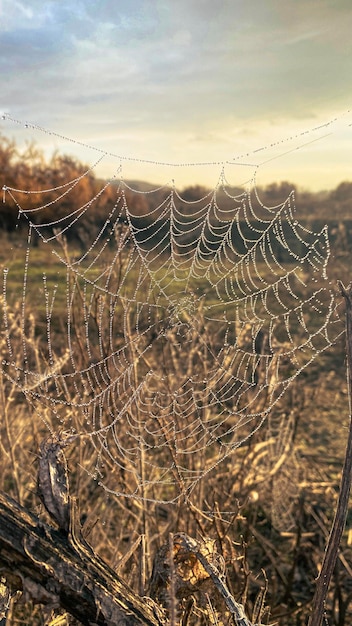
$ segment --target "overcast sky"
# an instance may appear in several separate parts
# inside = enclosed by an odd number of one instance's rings
[[[342,180],[352,180],[352,114],[348,113],[352,94],[352,1],[346,0],[0,0],[0,113],[10,115],[24,125],[0,119],[0,132],[21,142],[34,137],[38,144],[50,150],[58,148],[91,164],[99,155],[92,150],[24,127],[25,121],[122,157],[175,163],[200,162],[224,162],[227,178],[234,184],[249,176],[254,166],[268,161],[258,169],[259,183],[285,179],[313,189],[329,188]],[[175,168],[122,160],[124,177],[147,178],[157,183],[166,183],[172,177],[181,185],[195,182],[215,184],[221,170],[221,165]],[[119,166],[120,159],[106,155],[99,167],[99,173],[109,175]],[[335,122],[319,130],[311,130],[336,118]]]

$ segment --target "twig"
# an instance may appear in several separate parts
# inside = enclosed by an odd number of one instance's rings
[[[312,604],[312,613],[309,621],[308,626],[321,626],[325,609],[325,602],[338,554],[339,546],[346,521],[352,476],[352,283],[346,289],[340,280],[339,285],[341,293],[345,300],[346,336],[347,374],[349,405],[349,416],[350,420],[348,437],[340,485],[340,490],[334,519],[325,552],[320,573],[317,579],[316,588]]]
[[[223,598],[227,607],[233,616],[234,622],[237,626],[257,626],[249,620],[245,614],[243,605],[235,601],[218,569],[211,563],[201,551],[196,540],[190,537],[185,533],[179,533],[178,536],[181,537],[185,549],[194,554],[202,565],[213,581],[215,586]]]
[[[169,609],[169,620],[170,626],[176,626],[177,622],[176,615],[176,603],[175,580],[175,565],[173,555],[174,557],[174,541],[173,534],[169,532],[169,554],[170,576],[170,596],[169,600],[170,604]]]

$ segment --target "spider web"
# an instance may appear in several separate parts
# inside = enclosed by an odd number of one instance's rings
[[[143,192],[124,180],[122,167],[89,201],[70,208],[62,217],[49,221],[37,218],[69,195],[90,174],[95,165],[84,174],[53,189],[25,190],[4,186],[4,197],[10,196],[17,206],[19,221],[27,225],[23,254],[22,297],[17,305],[22,335],[22,355],[14,355],[15,328],[11,311],[13,298],[9,277],[11,269],[4,269],[3,296],[4,324],[8,353],[1,363],[5,376],[16,384],[51,431],[58,428],[88,439],[95,452],[90,473],[108,491],[141,499],[168,502],[190,495],[199,481],[252,436],[261,427],[296,377],[335,340],[335,299],[326,271],[329,254],[327,226],[316,232],[296,220],[294,191],[278,206],[266,207],[259,198],[254,177],[239,194],[227,183],[224,166],[215,189],[192,201],[181,195],[175,184]],[[67,244],[71,231],[89,216],[94,222],[95,206],[106,188],[113,185],[116,202],[97,233],[85,232],[85,250]],[[37,242],[52,256],[47,271],[35,271]],[[37,318],[42,320],[40,358],[31,346],[35,344],[33,301]],[[141,197],[147,198],[148,210],[142,214],[135,209]],[[23,198],[33,197],[33,206],[24,208]],[[50,200],[34,204],[38,193]],[[113,471],[116,478],[113,488],[107,478]],[[60,343],[53,339],[59,328]],[[63,319],[63,300],[67,314]],[[52,261],[56,274],[49,270]]]

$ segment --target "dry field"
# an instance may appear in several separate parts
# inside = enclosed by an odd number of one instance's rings
[[[334,513],[347,432],[349,412],[346,378],[344,339],[341,335],[336,344],[321,354],[289,387],[258,431],[199,480],[188,499],[174,497],[182,487],[182,477],[175,475],[172,483],[163,485],[162,497],[149,483],[148,465],[139,460],[140,476],[131,471],[138,465],[117,463],[119,451],[116,441],[108,441],[115,458],[106,457],[102,465],[97,464],[97,439],[83,436],[66,449],[71,495],[77,497],[85,536],[94,550],[114,568],[141,595],[160,594],[152,579],[153,561],[160,548],[168,542],[170,534],[184,532],[194,537],[209,537],[215,541],[226,571],[226,580],[233,596],[245,605],[248,616],[256,623],[286,626],[303,626],[307,624],[314,587]],[[67,316],[67,296],[63,266],[40,245],[30,251],[25,315],[23,311],[24,264],[26,249],[14,234],[1,240],[0,266],[7,269],[6,296],[2,302],[3,332],[0,339],[3,363],[0,391],[1,412],[0,435],[0,488],[47,522],[48,517],[37,495],[38,452],[40,444],[50,431],[67,430],[83,433],[87,416],[75,400],[77,380],[65,376],[68,361],[65,356]],[[326,607],[329,626],[348,626],[352,621],[352,514],[346,528]],[[54,622],[41,606],[24,601],[19,595],[12,600],[10,624],[73,624],[74,620],[66,616]],[[75,342],[75,369],[83,372],[104,347],[96,346],[97,354],[87,355],[84,346],[84,325],[77,309],[81,295],[78,286],[71,307],[72,338]],[[159,342],[147,358],[157,367],[163,354],[166,379],[174,381],[185,374],[174,355],[166,351]],[[349,284],[348,250],[334,250],[329,265],[332,288],[338,293],[336,279]],[[195,605],[189,623],[209,623],[209,614],[201,603],[205,592],[194,590]],[[101,320],[98,301],[95,316],[91,314],[91,334],[103,339],[108,320]],[[165,445],[160,450],[159,466],[169,466],[174,451],[165,434]],[[45,378],[52,354],[62,357],[62,366],[50,380]],[[55,410],[45,398],[51,394],[62,400]],[[55,297],[55,314],[50,310],[54,284],[59,284]],[[129,426],[121,422],[119,436],[122,441]],[[102,380],[91,381],[91,389],[101,390]],[[340,331],[343,327],[343,303],[340,298]],[[204,450],[201,460],[205,467],[209,460]],[[193,454],[191,470],[197,471]],[[50,321],[50,349],[48,335],[48,317]],[[3,364],[12,361],[11,369]]]

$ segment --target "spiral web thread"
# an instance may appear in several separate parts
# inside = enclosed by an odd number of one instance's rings
[[[334,295],[326,273],[329,251],[327,227],[315,233],[297,221],[293,191],[281,205],[270,208],[263,205],[257,193],[254,179],[243,192],[234,194],[222,170],[217,187],[202,198],[188,202],[173,185],[146,192],[135,189],[123,180],[121,166],[114,180],[107,183],[88,203],[73,207],[68,214],[51,222],[39,223],[38,214],[72,192],[85,175],[56,187],[57,199],[23,210],[23,196],[32,192],[6,187],[3,192],[15,201],[22,224],[25,219],[28,228],[24,248],[22,294],[19,309],[23,339],[20,363],[13,353],[14,327],[11,321],[11,269],[4,269],[3,298],[4,322],[8,353],[1,364],[6,377],[15,382],[28,400],[42,416],[48,428],[72,431],[89,439],[96,453],[91,474],[108,492],[148,500],[169,502],[190,494],[199,481],[247,440],[260,428],[296,377],[336,339]],[[116,202],[97,234],[87,239],[84,251],[71,251],[65,240],[87,215],[94,221],[95,204],[107,185],[115,185]],[[42,314],[41,334],[46,337],[40,363],[29,349],[33,294],[40,293],[34,308],[39,319]],[[52,254],[56,274],[43,270],[38,282],[38,272],[33,271],[34,238]],[[135,200],[147,195],[149,210],[141,216],[134,211]],[[276,449],[282,445],[283,431],[277,428]],[[62,318],[62,299],[66,299],[66,319]],[[59,327],[61,340],[58,344],[53,337]],[[106,480],[112,470],[117,480]],[[40,190],[42,197],[53,190]]]

